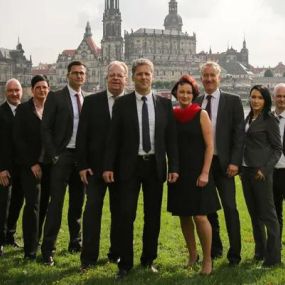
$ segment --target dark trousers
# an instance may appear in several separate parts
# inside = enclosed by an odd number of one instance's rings
[[[75,151],[71,150],[65,150],[59,157],[59,159],[56,164],[52,166],[50,180],[50,190],[51,196],[48,208],[44,229],[43,240],[41,249],[43,255],[51,255],[54,250],[58,233],[61,225],[63,205],[67,184],[69,187],[69,198],[68,221],[70,240],[70,244],[75,244],[81,241],[80,222],[84,197],[84,188],[79,176],[76,163]]]
[[[16,232],[17,223],[24,201],[24,190],[22,189],[20,175],[20,166],[16,165],[14,165],[11,174],[12,178],[12,182],[11,197],[9,210],[8,217],[7,227],[6,240],[8,243],[12,243],[16,240],[14,236]]]
[[[7,186],[7,187],[0,186],[0,246],[4,245],[6,239],[7,227],[8,212],[10,203],[11,195],[11,186]]]
[[[107,186],[107,184],[100,178],[91,175],[88,180],[88,184],[86,188],[87,199],[83,216],[83,237],[81,257],[81,264],[95,264],[97,261],[99,253],[102,210]],[[108,184],[109,194],[109,205],[111,215],[110,238],[110,247],[108,255],[109,259],[119,259],[119,248],[120,244],[119,240],[120,236],[119,226],[120,216],[120,195],[119,188],[116,183]]]
[[[256,168],[244,167],[243,166],[241,176],[244,195],[245,199],[252,223],[254,240],[255,240],[255,256],[259,258],[264,258],[264,261],[268,264],[273,264],[281,262],[280,236],[280,230],[273,199],[272,182],[272,172],[266,175],[265,180],[255,180]]]
[[[161,206],[162,196],[163,182],[158,179],[156,172],[156,163],[153,155],[153,158],[145,162],[142,158],[138,158],[138,162],[137,166],[136,175],[129,180],[120,182],[121,200],[121,218],[120,229],[121,237],[120,242],[121,246],[120,251],[120,261],[118,265],[120,269],[130,270],[133,266],[133,226],[136,216],[137,205],[140,189],[142,186],[144,205],[143,203],[144,211],[143,244],[143,248],[141,258],[141,265],[147,265],[152,264],[153,260],[157,257],[157,250],[160,227]]]
[[[40,180],[36,179],[30,168],[26,166],[22,166],[21,171],[21,180],[24,191],[25,204],[23,212],[23,220],[22,224],[23,230],[24,247],[24,251],[26,255],[36,254],[39,238],[39,232],[40,232],[43,220],[40,221],[40,212],[42,216],[45,211],[48,203],[49,197],[45,192],[42,196],[43,191],[49,193],[48,185],[49,183],[49,173],[50,165],[41,165],[42,171],[42,179]],[[45,217],[41,216],[42,220]]]
[[[280,228],[280,239],[282,242],[283,222],[283,201],[285,198],[285,168],[281,168],[283,169],[274,169],[273,176],[273,188],[274,202],[276,210],[278,220]]]
[[[214,156],[212,164],[212,171],[214,179],[215,184],[218,191],[224,212],[225,219],[227,231],[228,234],[230,247],[227,254],[227,257],[230,262],[239,262],[241,259],[241,242],[240,225],[239,214],[237,209],[236,200],[236,196],[235,183],[234,178],[227,177],[221,167],[219,160],[217,156]],[[223,248],[222,243],[219,232],[219,222],[217,213],[208,214],[208,218],[211,224],[212,228],[212,248],[211,253],[213,257],[218,254],[222,254]]]

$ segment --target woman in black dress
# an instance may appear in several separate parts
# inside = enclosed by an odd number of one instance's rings
[[[181,227],[189,253],[188,267],[192,267],[198,260],[198,255],[196,246],[194,229],[196,225],[203,252],[203,259],[201,273],[209,275],[212,271],[211,248],[212,231],[210,223],[207,218],[207,214],[214,212],[220,208],[214,184],[211,177],[210,170],[213,153],[213,140],[211,122],[206,111],[202,110],[200,106],[191,102],[193,101],[199,93],[197,84],[193,78],[187,74],[181,77],[172,90],[172,94],[177,98],[179,105],[173,109],[177,125],[180,171],[180,176],[177,182],[168,186],[168,210],[174,215],[180,217]]]

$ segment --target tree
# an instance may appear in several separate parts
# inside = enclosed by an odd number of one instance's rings
[[[267,69],[264,74],[264,77],[274,77],[274,75],[271,69]]]

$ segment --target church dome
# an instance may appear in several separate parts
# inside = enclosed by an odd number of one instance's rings
[[[181,16],[177,14],[177,2],[174,0],[170,0],[169,5],[169,14],[165,17],[164,24],[166,30],[173,30],[180,31],[182,30],[182,26],[183,24]]]

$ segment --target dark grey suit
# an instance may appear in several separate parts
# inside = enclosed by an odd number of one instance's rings
[[[57,161],[52,167],[50,184],[51,198],[48,209],[44,231],[42,247],[42,252],[44,256],[50,256],[55,248],[56,239],[60,228],[61,223],[62,211],[66,187],[68,183],[69,189],[69,198],[68,221],[70,237],[70,241],[69,248],[77,247],[81,239],[80,234],[80,221],[84,196],[84,188],[78,173],[76,155],[76,150],[66,148],[72,136],[73,130],[73,123],[74,117],[72,104],[68,88],[67,87],[56,92],[49,92],[45,105],[42,122],[42,140],[48,155],[53,158],[58,157]]]
[[[111,214],[110,241],[111,245],[109,251],[108,256],[110,260],[117,260],[119,257],[119,239],[120,235],[119,228],[119,199],[120,195],[117,183],[106,184],[102,177],[104,158],[107,151],[106,143],[111,121],[108,102],[107,91],[103,91],[89,96],[85,99],[80,117],[80,121],[77,134],[76,145],[78,157],[79,170],[92,169],[94,175],[88,177],[88,184],[86,187],[87,200],[83,217],[83,239],[81,257],[81,261],[82,265],[96,264],[99,253],[100,237],[102,210],[105,195],[108,186],[109,192],[110,210]]]
[[[279,225],[273,200],[272,179],[272,175],[274,166],[278,161],[282,153],[282,149],[278,123],[276,118],[272,114],[264,119],[263,115],[258,116],[256,120],[251,123],[246,133],[244,148],[244,161],[247,167],[243,167],[241,176],[242,180],[244,194],[249,213],[251,218],[255,243],[255,257],[258,259],[264,259],[265,265],[273,265],[281,261]],[[256,180],[255,175],[259,169],[265,176],[265,180]],[[250,120],[247,116],[246,123]],[[265,227],[267,231],[266,234]]]
[[[242,149],[244,133],[243,127],[244,115],[242,104],[239,96],[226,93],[221,90],[217,114],[216,129],[216,140],[215,142],[218,155],[213,157],[212,170],[215,183],[218,190],[224,211],[230,246],[227,256],[230,262],[237,263],[240,261],[241,244],[240,227],[239,215],[237,209],[235,195],[235,183],[234,178],[227,176],[226,171],[229,164],[240,166],[242,157]],[[219,234],[219,225],[217,213],[212,213],[208,218],[212,226],[212,257],[222,254],[223,249],[221,240]],[[204,94],[195,99],[198,104],[202,105]]]
[[[113,108],[113,114],[107,148],[105,163],[105,170],[114,171],[118,165],[118,170],[114,179],[120,183],[121,199],[121,210],[122,220],[120,228],[121,235],[120,242],[120,256],[119,269],[130,270],[133,265],[133,225],[136,215],[137,204],[140,188],[142,186],[144,201],[144,215],[143,248],[141,258],[142,265],[151,265],[153,261],[157,256],[157,251],[158,239],[160,228],[160,222],[163,182],[166,178],[166,153],[168,157],[168,172],[178,172],[178,156],[175,123],[170,100],[158,96],[154,96],[155,121],[155,136],[154,140],[155,148],[155,155],[151,155],[148,159],[144,160],[142,156],[138,156],[140,138],[138,117],[135,92],[117,99]]]

